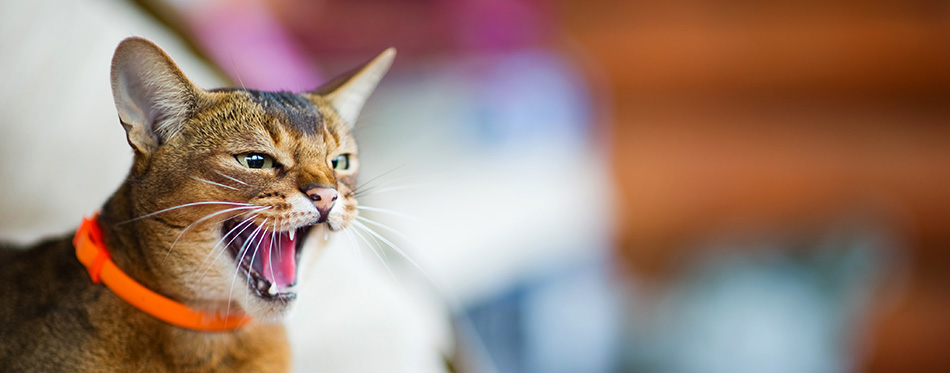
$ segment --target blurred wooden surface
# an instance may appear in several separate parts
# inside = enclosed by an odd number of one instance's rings
[[[950,264],[948,258],[950,210],[950,4],[936,1],[802,1],[786,4],[744,1],[704,2],[683,0],[666,2],[596,0],[584,2],[561,1],[558,13],[569,35],[602,71],[612,103],[609,137],[612,167],[620,199],[617,245],[621,255],[639,273],[661,279],[690,248],[716,234],[775,228],[809,233],[842,218],[857,217],[883,223],[905,239],[912,268],[904,296],[892,311],[875,314],[867,371],[929,371],[950,366],[950,356],[937,347],[950,344]]]

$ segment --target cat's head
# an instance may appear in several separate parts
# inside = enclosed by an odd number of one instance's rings
[[[360,159],[351,130],[365,101],[391,63],[395,53],[391,48],[364,65],[311,92],[298,93],[227,89],[205,90],[194,85],[162,50],[143,38],[129,38],[117,46],[112,65],[112,86],[118,114],[136,156],[126,185],[129,215],[135,219],[121,228],[131,230],[160,291],[173,294],[199,306],[241,308],[257,318],[276,320],[284,316],[299,290],[301,257],[307,247],[322,246],[325,235],[345,228],[357,217],[356,185]]]

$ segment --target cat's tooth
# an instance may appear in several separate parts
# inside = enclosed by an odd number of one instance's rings
[[[291,241],[294,241],[295,235],[295,229],[291,229],[289,232],[289,237]]]
[[[325,241],[328,241],[329,237],[329,230],[325,230],[325,234],[324,237]]]
[[[269,288],[268,289],[268,293],[271,295],[276,295],[277,293],[277,287],[275,283],[271,283]]]

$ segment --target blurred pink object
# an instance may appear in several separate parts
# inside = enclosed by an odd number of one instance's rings
[[[272,90],[303,91],[315,88],[323,81],[316,66],[308,60],[277,21],[263,4],[255,1],[226,2],[210,1],[202,3],[187,5],[193,7],[183,13],[202,47],[222,70],[237,84],[249,89]]]
[[[556,27],[552,17],[552,4],[538,0],[459,0],[453,1],[395,0],[386,1],[374,0],[324,1],[300,0],[262,0],[273,10],[273,14],[287,29],[303,48],[322,57],[329,54],[331,58],[355,60],[364,60],[387,47],[393,46],[399,50],[401,60],[423,57],[440,57],[455,55],[475,55],[481,57],[516,52],[548,45]]]

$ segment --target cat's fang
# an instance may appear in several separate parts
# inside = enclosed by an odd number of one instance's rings
[[[271,282],[270,286],[268,289],[268,294],[272,295],[276,295],[278,292],[276,283]]]
[[[295,237],[295,233],[296,229],[291,229],[289,232],[289,239],[292,241],[294,241]]]

